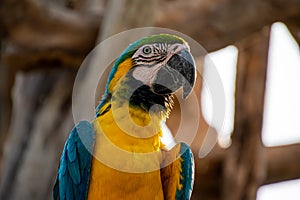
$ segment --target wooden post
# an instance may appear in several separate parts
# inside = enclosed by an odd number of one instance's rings
[[[269,38],[269,28],[265,28],[260,32],[242,42],[238,44],[239,54],[237,68],[236,90],[235,105],[235,116],[234,129],[232,137],[232,145],[228,151],[225,158],[223,188],[223,192],[222,196],[224,200],[239,200],[241,199],[252,200],[256,199],[256,193],[258,188],[263,182],[265,175],[265,154],[261,138],[261,133],[262,129],[264,104],[266,73],[268,56]]]
[[[15,74],[6,66],[2,63],[1,62],[1,57],[0,60],[0,180],[1,178],[1,168],[2,164],[3,148],[4,145],[8,134],[12,109],[12,105],[11,90],[13,86],[14,80],[14,76]]]
[[[51,195],[52,182],[55,180],[55,175],[61,151],[66,138],[73,125],[73,120],[70,109],[71,94],[74,80],[75,70],[59,69],[47,73],[41,72],[18,75],[14,89],[13,98],[13,110],[11,124],[9,132],[10,133],[5,144],[5,148],[3,160],[3,176],[1,177],[0,194],[0,199],[50,199]]]

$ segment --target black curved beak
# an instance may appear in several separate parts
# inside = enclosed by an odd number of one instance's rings
[[[191,54],[187,49],[184,49],[179,52],[175,54],[168,60],[167,64],[158,71],[156,79],[152,85],[153,91],[158,94],[168,94],[172,93],[176,91],[183,86],[183,98],[185,99],[189,96],[194,86],[196,78],[196,67],[195,62]]]

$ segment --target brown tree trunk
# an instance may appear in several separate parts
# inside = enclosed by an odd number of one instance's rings
[[[4,53],[5,61],[12,66],[24,69],[40,68],[51,65],[54,61],[57,66],[79,67],[86,54],[93,48],[99,32],[104,15],[104,9],[96,9],[95,13],[91,8],[89,12],[77,12],[35,0],[14,1],[8,0],[2,0],[0,7],[0,25],[3,24],[3,28],[9,41],[7,45],[10,51]],[[254,0],[250,1],[240,0],[220,0],[210,1],[211,0],[175,1],[158,0],[154,15],[154,26],[169,28],[182,32],[190,36],[199,42],[209,52],[217,50],[249,36],[263,28],[265,26],[277,21],[292,22],[298,24],[300,5],[299,1],[291,0]],[[141,13],[147,12],[147,6],[143,6],[139,12],[135,13],[129,8],[122,17],[126,18],[132,15],[134,20],[142,19],[146,22],[150,19],[143,18]],[[120,30],[124,28],[132,28],[131,22],[125,23],[118,24]],[[115,19],[120,13],[107,13]],[[120,5],[126,6],[125,2],[120,1]],[[38,65],[39,62],[47,63],[42,66]],[[138,2],[133,0],[131,6]],[[145,1],[141,1],[141,7]],[[149,10],[152,9],[150,5]]]
[[[232,144],[227,153],[224,167],[223,182],[223,192],[222,199],[227,200],[234,200],[243,199],[252,200],[256,199],[256,192],[258,188],[263,182],[266,175],[265,173],[266,167],[265,154],[261,137],[263,117],[265,83],[266,79],[267,60],[269,39],[269,28],[264,28],[260,33],[256,34],[250,38],[248,38],[238,45],[239,53],[237,68],[237,72],[235,106],[235,118],[234,129],[232,137]]]
[[[43,199],[50,197],[50,193],[55,176],[56,166],[58,163],[58,157],[61,151],[63,143],[73,124],[73,120],[70,111],[70,100],[75,72],[74,70],[56,70],[48,72],[38,72],[27,74],[18,74],[14,88],[13,101],[13,112],[9,138],[5,145],[3,173],[3,177],[1,180],[0,199]]]
[[[1,168],[3,161],[2,163],[3,148],[2,148],[4,145],[7,137],[9,133],[9,126],[11,119],[12,105],[12,101],[11,92],[12,90],[15,77],[15,72],[11,69],[2,63],[0,61],[0,178],[1,176]]]

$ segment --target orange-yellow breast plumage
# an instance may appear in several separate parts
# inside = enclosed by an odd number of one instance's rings
[[[94,150],[94,158],[92,161],[91,175],[88,195],[88,199],[117,199],[115,200],[124,199],[133,200],[142,198],[151,200],[155,199],[159,200],[163,200],[163,193],[160,174],[161,154],[161,144],[160,140],[161,132],[155,133],[152,137],[140,138],[129,135],[120,129],[116,122],[119,119],[124,121],[123,116],[126,113],[122,107],[120,110],[116,110],[118,116],[114,118],[111,110],[99,117],[94,122],[94,127],[96,131],[96,138]],[[149,125],[149,123],[157,123],[153,115],[151,122],[149,114],[141,110],[130,109],[130,111],[133,121],[141,126]],[[148,169],[157,169],[149,172],[135,173],[133,171]],[[150,153],[150,156],[145,156],[137,157],[143,153]],[[132,169],[132,172],[126,172],[118,170],[118,168],[125,170]],[[118,151],[124,150],[125,156]]]

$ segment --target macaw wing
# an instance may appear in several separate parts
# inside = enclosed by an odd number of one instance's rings
[[[92,152],[95,139],[94,140],[95,135],[93,125],[87,121],[80,121],[73,129],[66,143],[60,160],[60,164],[58,168],[58,172],[55,184],[53,190],[53,198],[56,200],[83,200],[87,198],[91,166],[92,154],[89,152]]]
[[[192,152],[188,145],[182,142],[175,146],[171,151],[165,152],[164,157],[164,162],[173,162],[166,166],[161,169],[161,177],[162,185],[164,193],[164,199],[169,200],[173,199],[178,200],[189,200],[191,196],[192,191],[194,182],[194,160]]]

